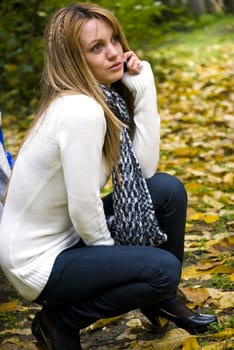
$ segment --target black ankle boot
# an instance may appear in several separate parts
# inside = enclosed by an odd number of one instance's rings
[[[33,318],[31,329],[32,333],[37,340],[40,345],[46,350],[81,350],[80,339],[78,330],[76,333],[66,329],[60,327],[56,327],[55,323],[53,322],[51,317],[44,311],[40,311],[42,312],[37,313],[34,319]]]
[[[207,331],[211,323],[217,322],[217,317],[213,315],[200,314],[194,313],[190,316],[185,317],[176,315],[168,312],[161,308],[158,310],[158,314],[163,317],[164,317],[169,320],[176,324],[179,328],[182,328],[188,331],[192,334],[203,333]]]
[[[142,313],[148,318],[153,325],[157,326],[157,321],[158,315],[169,320],[176,324],[177,326],[186,330],[193,334],[202,333],[207,331],[211,323],[217,322],[217,317],[213,315],[197,314],[190,310],[180,301],[176,301],[175,303],[171,304],[162,305],[150,308],[149,306],[141,309]]]

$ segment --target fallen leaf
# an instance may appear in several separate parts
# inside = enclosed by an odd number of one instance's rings
[[[234,174],[232,173],[228,173],[223,177],[223,181],[225,184],[229,184],[232,185],[234,182]]]
[[[191,337],[186,339],[185,340],[183,344],[182,350],[199,350],[200,348],[198,343],[195,337]]]
[[[224,310],[227,309],[233,309],[234,305],[234,293],[232,292],[223,292],[220,299],[219,300],[218,304],[220,309]]]
[[[186,298],[187,302],[191,302],[197,306],[202,306],[210,296],[208,291],[204,288],[181,287],[180,290]]]
[[[234,329],[232,328],[227,328],[219,332],[214,334],[213,337],[213,338],[218,339],[232,339],[230,338],[234,337]]]
[[[206,242],[206,245],[208,249],[211,247],[219,251],[231,250],[232,251],[234,247],[234,236],[231,236],[230,233],[227,235],[225,235],[221,234],[215,237],[214,238],[216,239]]]
[[[218,342],[216,341],[215,343],[211,343],[207,345],[201,347],[199,350],[233,350],[233,344],[232,340],[226,340],[228,341]]]
[[[203,197],[203,201],[209,205],[210,206],[218,210],[219,210],[224,207],[224,204],[221,203],[212,198],[212,197],[206,195],[204,196]]]
[[[192,207],[188,207],[187,212],[187,218],[188,220],[193,216],[197,214],[196,209],[195,211]]]
[[[2,336],[6,334],[25,335],[31,335],[31,329],[27,328],[19,329],[20,328],[15,329],[17,328],[13,328],[11,329],[6,329],[2,331],[0,331],[0,335]]]
[[[226,172],[227,170],[227,168],[222,166],[220,166],[216,164],[214,165],[209,165],[209,169],[211,172],[220,174]]]
[[[119,319],[125,317],[122,315],[114,317],[113,318],[101,319],[92,324],[85,329],[90,332],[91,332],[98,329],[102,329],[104,327],[108,326],[110,324],[115,322],[119,320]]]
[[[13,300],[12,300],[6,303],[0,304],[0,312],[5,313],[3,312],[8,312],[15,311],[20,304],[19,300],[15,299]]]
[[[18,338],[14,337],[10,338],[4,339],[3,344],[9,343],[14,344],[21,348],[24,348],[25,342],[20,341]]]
[[[198,350],[199,346],[197,342],[196,337],[191,335],[191,334],[184,330],[179,328],[177,328],[169,331],[165,333],[165,334],[162,338],[158,340],[148,341],[140,341],[142,340],[136,341],[131,343],[128,348],[131,349],[154,350],[177,350],[182,347],[182,349],[187,350]]]
[[[216,214],[212,213],[206,213],[203,215],[203,219],[207,224],[216,222],[217,221],[220,219],[220,216]]]
[[[197,221],[202,220],[207,223],[213,223],[219,220],[220,218],[220,216],[214,213],[198,213],[190,217],[190,220]]]
[[[133,318],[128,321],[127,322],[127,326],[131,328],[137,328],[142,327],[142,323],[140,319],[138,318]]]

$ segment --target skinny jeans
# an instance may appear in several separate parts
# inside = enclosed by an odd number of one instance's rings
[[[85,246],[82,242],[60,253],[56,259],[49,279],[44,289],[36,302],[45,303],[50,310],[56,323],[75,329],[80,329],[86,327],[99,319],[113,317],[127,312],[134,309],[142,308],[175,301],[177,297],[177,290],[180,279],[184,247],[184,232],[186,216],[187,198],[184,187],[178,179],[168,174],[158,173],[146,180],[160,227],[167,233],[168,241],[159,247],[127,246]],[[103,198],[104,209],[107,216],[113,212],[112,200],[112,194]]]

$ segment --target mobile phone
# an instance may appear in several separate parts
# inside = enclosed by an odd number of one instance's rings
[[[127,69],[127,65],[129,61],[128,58],[124,63],[124,73],[127,72],[128,68]]]

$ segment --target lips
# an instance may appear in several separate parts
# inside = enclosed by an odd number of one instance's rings
[[[118,69],[122,68],[122,63],[120,62],[118,62],[114,64],[110,67],[108,68],[111,70],[120,70]]]

